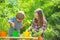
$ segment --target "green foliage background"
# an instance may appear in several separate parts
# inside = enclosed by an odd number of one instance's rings
[[[38,8],[44,9],[43,10],[47,20],[47,27],[45,31],[45,39],[50,40],[60,40],[60,0],[0,0],[0,30],[4,30],[8,32],[9,25],[8,22],[8,18],[12,16],[16,16],[14,15],[19,11],[24,11],[25,13],[25,20],[24,18],[23,23],[28,22],[28,23],[24,28],[20,29],[22,34],[31,24],[32,22],[32,20],[34,16],[33,13],[34,15],[34,10]]]

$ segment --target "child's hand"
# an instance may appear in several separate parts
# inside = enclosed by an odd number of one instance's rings
[[[42,33],[46,32],[44,31],[46,30],[42,30]]]
[[[12,27],[14,28],[14,23],[12,23]]]
[[[26,26],[27,23],[28,25],[28,22],[24,23],[20,28],[22,28]]]
[[[10,24],[14,29],[14,23],[12,22],[10,22]]]

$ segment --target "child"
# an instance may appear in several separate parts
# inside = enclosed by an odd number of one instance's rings
[[[42,34],[43,34],[46,26],[47,21],[46,23],[46,19],[43,13],[42,9],[39,8],[35,10],[34,13],[34,17],[33,22],[29,29],[29,31],[32,31],[32,36],[37,36],[35,34],[39,32],[41,27],[42,29]],[[33,32],[33,30],[34,30],[34,31]],[[42,35],[42,36],[43,36],[44,35]]]
[[[24,13],[25,12],[21,11],[17,13],[15,17],[13,17],[9,18],[8,23],[9,21],[10,26],[8,34],[10,35],[8,36],[12,36],[12,32],[13,30],[17,30],[18,32],[18,36],[20,36],[20,29],[22,25],[22,21],[24,18]]]

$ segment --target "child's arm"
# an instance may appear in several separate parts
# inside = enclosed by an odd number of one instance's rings
[[[9,21],[9,23],[14,29],[14,25],[13,18],[9,18],[8,23]]]
[[[47,23],[46,18],[43,22],[42,31],[42,33],[44,33],[46,26]]]
[[[14,23],[11,21],[9,23],[14,29]]]
[[[32,30],[32,26],[31,25],[28,29],[28,31],[31,31]]]
[[[24,23],[20,28],[22,28],[26,26],[27,23],[28,25],[28,22]]]

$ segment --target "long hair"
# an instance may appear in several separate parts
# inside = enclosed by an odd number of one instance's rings
[[[36,9],[34,12],[38,14],[38,19],[39,20],[35,19],[34,20],[38,25],[39,26],[41,27],[43,24],[43,13],[42,9],[38,8],[40,9]]]

